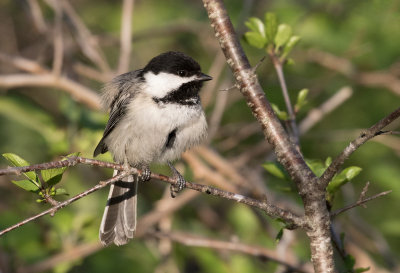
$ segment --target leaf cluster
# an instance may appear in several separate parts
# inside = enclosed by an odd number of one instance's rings
[[[337,192],[346,184],[354,181],[353,179],[362,172],[362,168],[355,166],[351,166],[344,169],[339,173],[335,175],[328,185],[327,188],[327,202],[332,203]],[[276,162],[267,162],[262,165],[266,171],[272,175],[282,180],[289,181],[290,177],[281,165]],[[314,173],[319,178],[329,166],[333,160],[329,157],[324,161],[316,159],[307,159],[306,162],[309,167]]]
[[[35,201],[42,202],[46,201],[46,197],[50,196],[50,197],[62,195],[68,195],[67,191],[63,188],[56,186],[61,180],[64,173],[67,167],[57,168],[45,170],[25,172],[23,175],[27,179],[17,180],[12,180],[12,183],[26,191],[28,191],[36,194],[40,197]],[[32,165],[27,161],[18,155],[11,153],[5,153],[1,155],[10,162],[13,166],[18,167],[22,167]],[[67,156],[77,156],[79,153],[75,153]]]
[[[252,17],[244,24],[251,30],[244,34],[245,40],[252,46],[260,49],[264,49],[268,52],[272,52],[278,56],[282,62],[286,59],[289,54],[300,40],[300,37],[296,35],[292,35],[292,28],[287,24],[279,24],[277,17],[274,13],[267,12],[264,17],[264,21],[256,17]]]

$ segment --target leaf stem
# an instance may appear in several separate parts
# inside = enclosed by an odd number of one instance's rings
[[[299,131],[296,122],[296,118],[294,109],[290,100],[290,99],[285,79],[283,69],[283,63],[275,53],[273,49],[272,50],[268,50],[268,53],[274,65],[275,70],[276,70],[284,99],[288,113],[289,117],[289,125],[290,130],[288,130],[291,137],[292,142],[296,144],[297,147],[299,147]]]

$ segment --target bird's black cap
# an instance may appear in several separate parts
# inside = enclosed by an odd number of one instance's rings
[[[174,74],[182,76],[190,76],[201,73],[201,68],[199,64],[195,60],[189,56],[181,52],[170,51],[161,54],[151,59],[149,63],[144,67],[143,72],[144,73],[148,72],[152,72],[156,74],[163,72]]]

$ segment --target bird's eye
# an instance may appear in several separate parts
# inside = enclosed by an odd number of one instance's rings
[[[185,70],[179,70],[178,73],[179,76],[184,77],[188,75],[188,72]]]

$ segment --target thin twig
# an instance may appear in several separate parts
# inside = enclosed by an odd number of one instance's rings
[[[321,187],[326,187],[333,177],[339,170],[342,165],[347,158],[363,144],[372,138],[382,133],[381,130],[395,120],[400,117],[400,107],[394,111],[390,114],[365,131],[357,138],[350,143],[343,151],[330,165],[319,179],[319,183]]]
[[[209,119],[209,124],[208,135],[210,140],[213,139],[220,126],[221,121],[223,114],[224,114],[229,94],[226,92],[218,92],[216,96],[214,107],[213,111],[210,118]]]
[[[53,0],[55,12],[55,22],[53,30],[53,58],[52,73],[57,77],[61,76],[60,75],[62,70],[64,50],[63,34],[62,27],[62,22],[63,10],[61,5],[61,1],[56,0],[54,2]]]
[[[64,248],[63,252],[55,254],[39,262],[21,267],[17,268],[16,272],[21,273],[36,273],[45,272],[50,270],[58,265],[62,263],[66,263],[74,261],[86,257],[95,252],[105,247],[99,242],[91,242],[89,243],[84,243],[71,247]]]
[[[201,180],[206,180],[210,182],[210,184],[214,185],[225,190],[233,192],[237,192],[240,190],[235,185],[222,174],[214,171],[208,166],[198,157],[197,153],[187,152],[182,155],[182,157],[191,167],[191,168],[196,170],[195,179]]]
[[[40,33],[45,33],[47,30],[47,26],[41,10],[37,0],[29,0],[27,1],[29,6],[33,21],[34,24]]]
[[[23,87],[27,86],[31,87],[36,86],[49,87],[58,88],[70,94],[73,99],[86,105],[90,108],[96,110],[100,109],[100,97],[97,93],[86,87],[64,76],[57,77],[50,73],[48,74],[35,75],[23,74],[18,74],[0,75],[0,87],[9,88]]]
[[[299,146],[299,131],[296,123],[296,119],[295,112],[290,99],[283,70],[283,66],[282,62],[272,49],[269,53],[269,54],[273,63],[278,76],[279,81],[282,91],[282,92],[288,113],[289,117],[290,128],[289,132],[292,137],[293,144],[294,142],[298,148]]]
[[[359,200],[356,202],[343,208],[337,210],[331,213],[331,216],[332,218],[346,211],[358,206],[365,204],[365,203],[375,199],[386,195],[392,192],[392,190],[387,191],[377,194],[372,196],[361,200]]]
[[[211,75],[216,79],[220,79],[223,71],[226,66],[225,58],[223,54],[220,50],[218,50],[210,67],[207,74]],[[201,101],[204,108],[206,108],[211,104],[213,95],[219,81],[217,80],[213,80],[203,87],[201,94]]]
[[[303,134],[308,131],[316,124],[322,120],[326,115],[330,113],[334,110],[341,105],[352,96],[353,92],[352,87],[345,86],[339,90],[331,97],[322,104],[316,108],[312,109],[307,115],[301,122],[299,126],[300,133]]]
[[[295,272],[309,273],[310,271],[304,269],[304,266],[301,267],[294,264],[289,263],[279,258],[276,252],[265,248],[253,245],[249,245],[238,242],[234,242],[211,239],[190,234],[181,232],[172,232],[168,233],[162,232],[149,232],[148,235],[161,239],[168,239],[175,242],[188,246],[202,247],[221,250],[227,250],[239,252],[254,256],[268,260],[273,261],[284,266],[288,269]]]
[[[53,268],[57,265],[63,262],[70,262],[87,257],[100,250],[105,247],[99,242],[90,242],[88,243],[82,243],[67,249],[63,249],[62,252],[56,254],[36,263],[19,268],[18,268],[17,272],[22,273],[37,273],[47,271]],[[199,192],[193,191],[185,191],[174,199],[170,198],[167,199],[168,202],[163,202],[161,206],[158,206],[148,213],[142,216],[138,220],[138,224],[135,236],[136,239],[140,238],[147,234],[149,230],[164,217],[173,213],[200,194]]]
[[[0,53],[0,61],[5,62],[23,71],[29,72],[33,74],[41,74],[50,73],[49,70],[40,65],[38,62],[18,56],[8,54],[1,52]]]
[[[205,159],[207,163],[217,170],[217,172],[222,174],[226,176],[231,180],[231,184],[234,184],[243,187],[248,184],[245,178],[239,173],[237,169],[230,164],[223,156],[216,151],[212,149],[208,146],[198,146],[195,150],[201,157]]]
[[[132,41],[131,43],[132,29],[132,16],[133,12],[134,0],[123,0],[122,11],[121,31],[120,38],[120,51],[119,62],[117,72],[119,74],[128,71],[130,62],[131,52],[131,47]]]
[[[112,79],[112,75],[104,73],[92,67],[79,62],[78,62],[72,66],[75,72],[89,79],[104,83]]]
[[[84,54],[105,73],[109,73],[110,69],[105,57],[99,46],[96,38],[94,37],[73,8],[71,4],[66,0],[61,1],[62,7],[66,15],[69,19],[73,26],[76,33],[76,39]],[[49,6],[55,9],[53,2],[49,0],[44,1],[49,4]]]
[[[53,207],[59,204],[60,203],[47,193],[47,185],[44,181],[42,174],[39,170],[35,170],[35,173],[38,178],[40,182],[40,190],[42,194],[45,201],[53,206]],[[54,212],[50,214],[53,217],[56,211],[52,211]]]
[[[132,170],[120,172],[119,174],[105,181],[101,181],[100,183],[93,187],[67,200],[62,202],[57,205],[38,214],[34,216],[28,218],[1,231],[0,232],[0,237],[6,233],[11,231],[24,225],[45,215],[50,214],[54,214],[58,210],[65,207],[70,204],[86,196],[119,180],[124,177],[136,172],[133,168]]]
[[[126,169],[120,164],[92,159],[74,156],[70,156],[58,161],[47,162],[28,166],[18,167],[9,167],[5,169],[0,169],[0,175],[19,175],[23,173],[38,170],[43,170],[59,168],[68,167],[74,166],[79,163],[82,164],[96,166],[104,168],[110,168],[122,171]],[[140,174],[140,169],[139,172]]]
[[[340,73],[345,76],[354,81],[362,85],[370,87],[384,87],[396,95],[400,95],[400,81],[397,75],[396,75],[389,70],[387,71],[368,71],[370,72],[357,71],[356,67],[351,63],[348,59],[336,56],[330,53],[325,52],[314,49],[308,51],[308,58],[322,66]]]
[[[263,56],[257,63],[253,68],[253,72],[255,73],[259,67],[263,62],[266,58],[266,56]]]
[[[201,194],[196,191],[184,191],[175,198],[162,199],[158,201],[156,207],[150,212],[146,214],[139,218],[138,223],[137,230],[135,236],[140,237],[144,236],[150,229],[164,217],[172,214],[182,208],[186,204]]]
[[[352,90],[348,87],[343,87],[336,93],[317,108],[311,110],[305,118],[300,122],[299,126],[300,134],[303,135],[324,118],[328,114],[335,110],[347,100],[352,96]],[[234,160],[234,166],[241,166],[246,165],[248,161],[260,155],[268,154],[271,150],[271,146],[270,144],[262,142],[257,145],[253,147],[250,147],[243,153]],[[230,138],[233,140],[230,147],[234,147],[236,142],[241,139],[234,139],[237,137],[235,136]],[[256,128],[248,132],[251,132],[256,129],[259,130],[259,127],[254,127]],[[229,149],[228,147],[225,149]]]
[[[361,202],[364,198],[365,200],[365,197],[369,188],[370,183],[368,180],[366,184],[363,188],[358,200],[358,202]],[[364,208],[366,208],[366,205],[363,205]]]

